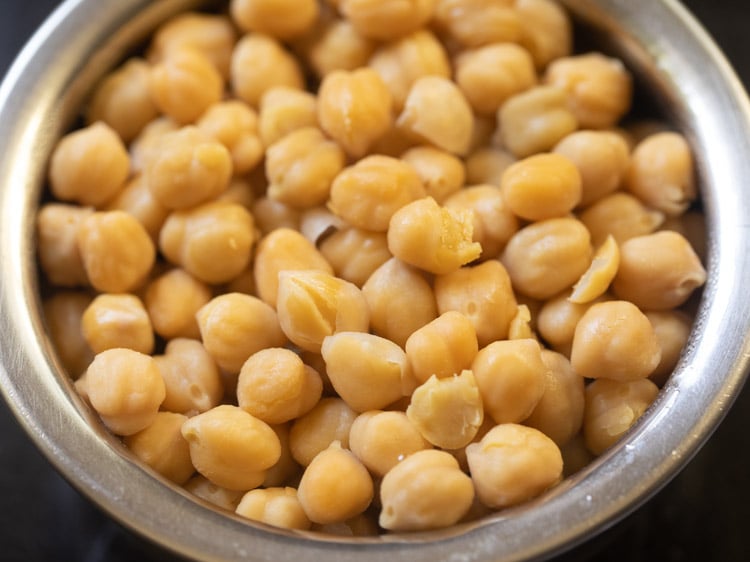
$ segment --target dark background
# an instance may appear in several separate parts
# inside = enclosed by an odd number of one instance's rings
[[[610,561],[655,560],[666,562],[701,560],[737,561],[750,559],[750,451],[748,433],[750,426],[750,389],[748,385],[717,431],[686,469],[644,506],[609,530],[559,559],[567,561],[606,560]],[[132,535],[107,518],[67,484],[33,446],[0,398],[0,561],[74,561],[78,562],[143,561],[174,561],[173,557]],[[685,4],[705,26],[733,64],[746,88],[750,87],[750,4],[745,0],[686,0]],[[59,3],[55,0],[0,0],[0,77],[4,74],[16,53],[45,16]]]

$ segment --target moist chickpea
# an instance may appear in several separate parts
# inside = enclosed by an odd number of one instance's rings
[[[654,383],[661,387],[675,368],[687,343],[692,328],[690,316],[679,310],[668,310],[664,311],[652,311],[645,313],[654,330],[661,349],[661,360],[649,377]]]
[[[299,36],[312,28],[319,15],[319,8],[317,0],[231,0],[229,9],[233,20],[242,31],[264,33],[277,39],[284,40]]]
[[[413,167],[426,189],[426,194],[441,203],[447,198],[461,189],[465,183],[466,172],[463,162],[455,156],[442,150],[428,146],[416,146],[403,153],[401,159]]]
[[[517,423],[526,419],[533,411],[544,393],[548,368],[541,358],[541,348],[538,342],[532,339],[494,341],[478,351],[472,364],[472,370],[484,404],[485,415],[489,415],[497,423]]]
[[[368,0],[340,0],[338,6],[343,16],[350,21],[355,28],[362,36],[381,41],[391,41],[417,30],[426,24],[432,16],[437,0],[382,0],[378,2],[372,2]]]
[[[122,211],[104,211],[91,214],[81,222],[77,234],[78,249],[88,278],[92,286],[99,291],[114,293],[128,292],[140,286],[150,270],[155,260],[155,250],[154,245],[144,227],[132,216]]]
[[[604,379],[599,379],[588,385],[585,391],[586,399],[583,432],[586,446],[592,454],[599,455],[615,443],[633,426],[655,399],[658,393],[658,387],[648,379],[629,381],[619,381]]]
[[[218,508],[233,512],[244,494],[242,490],[231,490],[218,486],[200,474],[197,474],[184,484],[184,488],[189,492]]]
[[[344,449],[349,446],[349,436],[351,427],[358,414],[343,400],[336,397],[324,397],[308,413],[296,419],[292,424],[289,435],[289,444],[292,456],[296,462],[303,466],[308,466],[319,453],[329,447],[333,442],[338,441]]]
[[[567,92],[570,106],[581,128],[601,129],[613,126],[625,115],[630,108],[632,100],[632,76],[620,60],[606,56],[600,53],[592,53],[563,57],[551,62],[547,68],[544,77],[545,83],[559,87]]]
[[[56,285],[66,287],[84,286],[88,284],[88,279],[77,243],[77,236],[80,224],[94,212],[92,208],[58,203],[47,203],[41,206],[36,218],[37,253],[42,270],[50,282]]]
[[[437,27],[445,32],[462,46],[472,48],[493,43],[517,43],[521,36],[522,27],[519,16],[514,8],[512,0],[437,0],[434,17],[434,21]]]
[[[508,152],[502,149],[493,147],[482,147],[471,153],[466,159],[466,183],[469,185],[477,185],[488,184],[500,187],[502,175],[506,169],[516,161],[515,157]]]
[[[577,323],[592,304],[606,299],[606,295],[589,303],[576,303],[569,300],[570,292],[565,290],[564,292],[551,298],[543,303],[537,315],[537,327],[540,335],[551,348],[569,357],[569,355]]]
[[[177,123],[167,116],[162,116],[153,120],[146,124],[136,138],[132,140],[129,146],[131,166],[132,174],[141,174],[145,169],[146,165],[154,156],[159,154],[161,150],[161,137],[167,133],[176,131],[181,127]]]
[[[520,44],[526,48],[533,58],[537,69],[542,70],[553,60],[570,55],[573,47],[573,35],[571,22],[565,10],[556,2],[549,0],[517,0],[514,5],[519,17],[521,28]]]
[[[96,355],[85,374],[87,397],[95,411],[99,414],[105,426],[115,434],[123,436],[135,434],[151,425],[155,419],[165,395],[165,387],[164,382],[153,358],[133,350],[116,348],[103,351]]]
[[[103,122],[97,122],[67,134],[60,139],[53,150],[50,163],[49,176],[50,189],[54,197],[61,201],[73,202],[86,206],[101,207],[114,197],[123,187],[128,177],[130,164],[128,153],[122,141],[114,130]]]
[[[299,230],[301,218],[301,211],[279,201],[274,200],[266,196],[257,199],[252,206],[252,212],[256,226],[262,235],[268,235],[273,231],[278,229]]]
[[[460,468],[456,460],[448,452],[433,450],[427,450],[412,453],[387,473],[383,479],[380,490],[380,496],[383,507],[378,521],[382,527],[392,531],[414,531],[443,528],[457,523],[470,509],[474,496],[474,488],[471,480]]]
[[[291,132],[298,129],[317,125],[317,100],[315,96],[308,92],[285,86],[278,86],[267,90],[260,100],[258,129],[261,140],[267,148]]]
[[[209,286],[195,278],[181,268],[174,268],[159,276],[150,282],[147,287],[144,299],[146,308],[155,332],[162,337],[168,340],[177,337],[198,338],[199,334],[198,326],[195,316],[196,312],[210,300],[212,296]]]
[[[248,490],[258,487],[263,481],[266,470],[275,464],[280,456],[280,444],[278,438],[269,425],[236,406],[220,405],[187,420],[182,426],[182,434],[189,444],[191,460],[197,471],[211,481],[219,486],[233,490]]]
[[[566,91],[554,86],[539,85],[515,95],[508,99],[497,112],[498,129],[497,133],[499,141],[517,158],[523,158],[537,153],[551,150],[558,142],[578,128],[577,117],[568,108]]]
[[[388,249],[386,233],[369,231],[353,227],[349,227],[335,232],[326,237],[320,244],[319,249],[321,253],[332,266],[334,271],[337,276],[361,288],[375,270],[390,259],[392,255]]]
[[[495,43],[460,53],[456,60],[455,80],[476,113],[494,115],[507,99],[536,85],[537,79],[533,59],[526,49],[513,43]]]
[[[525,339],[538,339],[532,327],[531,316],[531,312],[528,306],[524,304],[518,304],[516,313],[509,324],[508,335],[508,340]]]
[[[672,231],[660,231],[652,234],[631,238],[620,245],[620,265],[612,285],[612,290],[618,297],[631,301],[644,310],[664,310],[674,308],[684,303],[694,291],[706,282],[706,272],[689,242],[679,233]]]
[[[333,181],[328,206],[333,212],[347,221],[353,226],[367,230],[382,232],[388,229],[391,218],[395,212],[407,204],[425,196],[425,188],[416,171],[408,164],[398,159],[381,155],[372,155],[364,158],[343,170]]]
[[[632,302],[615,300],[595,304],[588,308],[577,324],[574,335],[570,357],[573,368],[585,378],[604,378],[621,381],[629,381],[641,379],[650,375],[660,362],[661,354],[660,345],[653,328],[646,316]]]
[[[592,256],[590,236],[584,224],[575,218],[565,217],[544,220],[533,223],[519,230],[509,241],[501,257],[516,290],[537,299],[546,299],[572,286],[589,267]]]
[[[212,104],[201,116],[196,123],[197,127],[218,141],[227,148],[231,157],[232,167],[232,173],[238,177],[251,171],[263,158],[264,147],[259,137],[258,128],[258,117],[255,111],[243,102],[235,100],[229,100]]]
[[[267,196],[296,208],[308,208],[325,203],[328,199],[332,182],[345,166],[345,154],[338,144],[326,138],[317,127],[305,127],[293,131],[270,146],[266,153],[265,167],[269,182]]]
[[[181,433],[181,427],[188,418],[184,415],[165,411],[159,411],[151,425],[137,433],[124,437],[124,443],[135,455],[141,461],[169,480],[179,485],[185,484],[191,477],[195,471],[191,461],[188,443]]]
[[[322,78],[331,72],[338,70],[350,71],[366,65],[376,46],[375,42],[361,35],[349,21],[337,19],[326,25],[319,36],[312,43],[307,54],[310,64],[318,77]]]
[[[371,327],[374,333],[389,339],[402,347],[413,332],[435,319],[438,315],[435,295],[431,286],[417,269],[395,258],[391,258],[374,271],[362,287],[362,292],[369,306]]]
[[[597,250],[591,264],[574,286],[569,299],[573,302],[583,303],[591,301],[601,296],[607,291],[619,268],[619,248],[611,234]]]
[[[84,311],[81,321],[82,333],[90,348],[96,353],[115,348],[127,348],[149,355],[153,350],[154,344],[154,334],[150,319],[142,302],[137,296],[129,294],[99,294]]]
[[[672,132],[663,132],[648,136],[634,148],[625,180],[625,187],[645,204],[662,212],[668,216],[678,216],[686,210],[697,196],[693,158],[689,144],[681,134]]]
[[[81,328],[82,316],[92,299],[88,293],[76,291],[59,291],[45,299],[43,303],[43,309],[47,330],[62,365],[70,377],[74,380],[78,379],[84,372],[95,356],[83,336]]]
[[[475,266],[462,268],[452,273],[436,277],[434,284],[435,296],[439,313],[443,314],[449,311],[457,311],[465,315],[471,322],[475,329],[480,349],[493,341],[507,338],[510,321],[515,316],[517,304],[508,274],[504,266],[498,260],[489,260]]]
[[[279,459],[272,467],[267,470],[263,484],[265,488],[280,486],[290,482],[297,481],[301,474],[301,466],[296,462],[292,456],[290,445],[290,435],[291,423],[285,423],[283,424],[275,424],[271,426],[279,439],[281,446],[281,454]]]
[[[282,86],[302,90],[304,86],[304,79],[302,70],[296,59],[276,39],[260,33],[252,33],[244,35],[237,43],[232,54],[230,73],[230,80],[231,90],[233,94],[253,107],[257,108],[264,94],[273,87]]]
[[[424,76],[414,82],[407,96],[404,107],[397,120],[397,126],[419,141],[429,143],[448,152],[462,156],[470,151],[474,122],[471,106],[462,92],[450,79],[438,76]]]
[[[516,505],[539,495],[554,485],[562,478],[563,466],[562,456],[558,447],[551,439],[536,429],[511,423],[498,425],[487,433],[479,443],[469,445],[466,450],[471,476],[477,495],[481,502],[491,508],[499,509]]]
[[[374,537],[379,535],[381,531],[373,518],[366,510],[365,512],[343,522],[334,523],[322,525],[318,524],[313,524],[312,529],[322,533],[326,533],[337,536],[350,537]]]
[[[162,405],[164,410],[190,415],[204,412],[218,405],[225,394],[218,366],[200,341],[186,338],[176,338],[168,341],[163,355],[153,356],[165,384],[166,395]]]
[[[390,129],[392,122],[391,110],[392,104],[391,95],[381,77],[372,69],[364,67],[351,71],[337,70],[326,75],[322,80],[318,93],[318,120],[323,131],[336,141],[347,154],[355,158],[362,157],[374,143]]]
[[[617,191],[598,200],[581,212],[579,218],[590,232],[593,246],[599,246],[604,243],[607,237],[611,235],[619,245],[631,238],[652,233],[663,224],[665,218],[663,213],[647,207],[635,197],[625,192]]]
[[[169,209],[156,199],[146,183],[144,175],[139,173],[129,180],[123,188],[107,206],[105,210],[122,210],[135,217],[144,227],[154,243],[158,243],[158,235],[169,213]]]
[[[311,523],[306,515],[298,498],[296,489],[289,487],[273,487],[269,488],[250,490],[241,499],[235,511],[239,515],[248,519],[281,528],[304,530],[309,529]]]

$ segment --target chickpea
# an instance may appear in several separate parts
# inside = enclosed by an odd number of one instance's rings
[[[122,141],[114,130],[103,122],[97,122],[67,134],[56,144],[51,157],[49,172],[50,189],[54,197],[62,201],[74,202],[84,206],[102,207],[122,189],[128,176],[130,164],[127,151]]]
[[[296,208],[308,208],[325,203],[328,199],[332,182],[345,166],[345,154],[335,142],[328,140],[317,127],[304,127],[291,132],[270,146],[266,153],[265,167],[269,182],[267,196]]]
[[[143,225],[153,242],[157,244],[159,233],[169,213],[169,209],[156,199],[148,187],[143,174],[139,173],[128,181],[124,187],[106,207],[106,210],[122,210],[133,216]]]
[[[313,26],[319,15],[319,8],[317,0],[231,0],[229,9],[233,20],[242,31],[264,33],[281,40],[291,39],[304,33]]]
[[[478,497],[482,503],[491,508],[499,509],[516,505],[539,495],[559,481],[562,477],[563,465],[562,456],[557,445],[541,432],[533,428],[510,423],[499,425],[489,431],[480,442],[469,445],[466,450],[471,476]]]
[[[337,276],[358,286],[362,287],[372,273],[392,257],[387,245],[387,237],[385,232],[374,232],[352,227],[333,232],[322,241],[319,248],[320,252],[332,266]]]
[[[378,521],[382,527],[394,531],[413,531],[443,528],[457,523],[470,509],[474,496],[474,489],[471,479],[462,472],[456,460],[448,452],[432,450],[414,452],[388,472],[383,479],[380,490],[380,496],[383,507]]]
[[[276,463],[280,456],[280,443],[274,431],[265,423],[238,407],[229,405],[221,405],[188,419],[182,426],[182,435],[189,442],[190,456],[193,464],[198,472],[217,485],[232,490],[249,490],[257,487],[263,482],[265,471]]]
[[[99,294],[89,305],[84,312],[81,321],[81,327],[84,338],[94,353],[99,353],[107,349],[120,348],[132,349],[141,353],[149,354],[153,351],[154,343],[154,334],[150,319],[142,302],[138,297],[130,294]]]
[[[603,295],[609,287],[617,272],[619,265],[619,248],[611,234],[596,252],[590,266],[574,286],[569,299],[573,302],[582,303],[589,302]]]
[[[446,31],[449,36],[465,47],[472,48],[493,43],[517,43],[521,36],[521,22],[511,0],[437,0],[434,17],[435,23],[438,27]]]
[[[195,472],[191,461],[188,443],[181,434],[181,427],[188,418],[182,414],[160,411],[151,425],[137,433],[124,437],[124,443],[135,455],[139,459],[165,478],[179,485],[185,484]]]
[[[317,126],[317,100],[315,96],[307,92],[284,86],[279,86],[268,89],[260,99],[258,128],[260,137],[264,146],[269,147],[292,131],[306,127]]]
[[[168,341],[163,355],[153,356],[165,384],[166,395],[162,405],[165,410],[190,415],[207,411],[219,404],[224,395],[224,390],[218,366],[200,341],[184,338],[176,338]]]
[[[349,227],[347,222],[334,214],[326,206],[320,205],[305,210],[301,213],[299,229],[303,236],[317,247],[329,236],[338,231]]]
[[[515,8],[519,16],[521,27],[520,44],[526,48],[532,56],[537,69],[542,70],[553,60],[570,55],[572,50],[573,43],[571,22],[565,10],[556,2],[548,0],[516,0]]]
[[[564,292],[554,296],[542,304],[537,316],[537,326],[539,333],[546,343],[555,350],[569,357],[575,329],[579,321],[589,307],[593,304],[607,299],[606,295],[585,303],[574,302],[569,299],[570,291]]]
[[[174,268],[152,280],[146,288],[145,299],[146,308],[155,332],[162,337],[168,340],[176,337],[199,338],[199,330],[195,315],[200,308],[210,301],[212,296],[210,288],[204,283],[196,279],[184,270],[179,268]]]
[[[581,221],[570,217],[544,219],[520,229],[509,241],[501,257],[501,261],[507,269],[515,289],[520,292],[537,299],[546,299],[572,286],[588,268],[591,262],[592,250],[588,231]]]
[[[466,183],[469,185],[475,185],[490,184],[500,188],[502,175],[506,169],[516,161],[515,157],[508,152],[499,148],[489,147],[484,147],[476,150],[469,155],[466,159]]]
[[[218,486],[200,474],[198,474],[184,484],[184,488],[189,492],[216,507],[233,512],[244,494],[243,491],[231,490]]]
[[[281,445],[281,455],[278,461],[272,467],[267,470],[263,485],[265,488],[281,486],[289,482],[297,481],[301,474],[301,467],[292,456],[290,445],[290,433],[291,423],[271,425],[279,440]]]
[[[155,250],[154,245],[143,226],[132,216],[122,211],[103,211],[91,214],[80,223],[77,234],[78,249],[88,278],[92,286],[99,291],[114,293],[128,292],[140,286],[150,270],[155,260]]]
[[[633,303],[626,301],[610,301],[595,304],[588,308],[577,324],[574,335],[570,357],[573,368],[585,378],[604,378],[621,381],[629,381],[641,379],[650,375],[660,362],[661,352],[658,339],[647,317]]]
[[[658,211],[647,208],[635,197],[627,193],[618,191],[602,198],[595,202],[580,213],[579,218],[590,232],[593,246],[601,246],[610,234],[620,246],[630,238],[653,233],[664,221],[664,214]]]
[[[350,21],[337,19],[325,26],[320,35],[312,43],[307,54],[310,64],[318,77],[322,78],[333,71],[340,70],[350,71],[366,65],[375,49],[375,42],[361,35]]]
[[[167,133],[177,131],[180,127],[177,123],[170,118],[162,115],[146,124],[138,135],[129,145],[130,153],[131,169],[134,174],[139,174],[144,171],[147,163],[160,153],[161,149],[161,137]]]
[[[87,285],[88,280],[77,243],[77,234],[81,223],[94,212],[92,208],[58,203],[46,203],[41,206],[36,218],[37,252],[41,268],[49,281],[54,284],[65,287],[71,287]]]
[[[509,150],[515,157],[522,158],[541,152],[549,151],[561,140],[578,128],[578,120],[569,108],[565,91],[555,86],[539,85],[517,94],[508,99],[497,112],[498,128],[498,137],[503,146]]]
[[[307,517],[298,498],[296,489],[289,487],[274,487],[270,488],[250,490],[242,497],[235,511],[240,516],[280,528],[305,530],[310,528],[311,522]]]
[[[318,120],[323,131],[336,141],[347,154],[355,158],[362,157],[377,140],[386,133],[391,126],[392,120],[391,112],[392,102],[391,95],[381,77],[372,69],[363,67],[352,71],[337,70],[326,75],[322,80],[318,93]]]
[[[408,164],[395,158],[381,155],[371,155],[346,168],[336,177],[332,183],[328,205],[333,212],[347,221],[353,226],[367,230],[382,232],[388,229],[390,220],[395,212],[407,204],[425,196],[425,189],[415,170]]]
[[[417,30],[424,26],[431,18],[437,0],[382,0],[378,2],[373,2],[369,0],[338,0],[338,6],[343,16],[349,20],[355,28],[362,36],[381,41],[391,41]]]
[[[248,173],[262,160],[264,148],[258,133],[258,118],[255,111],[243,102],[235,100],[229,100],[216,103],[209,107],[196,122],[198,128],[217,140],[230,152],[233,173],[238,176]]]
[[[684,303],[696,289],[702,286],[706,280],[706,272],[688,241],[679,233],[672,231],[660,231],[652,234],[631,238],[620,245],[620,265],[612,285],[613,292],[619,297],[631,301],[644,310],[665,310],[677,307]]]
[[[241,273],[247,266],[250,260],[250,252],[256,239],[252,215],[240,204],[216,201],[199,205],[189,209],[173,211],[167,219],[160,233],[159,248],[168,261],[181,267],[195,278],[205,283],[216,284],[227,282]]]
[[[443,314],[449,311],[457,311],[465,315],[474,326],[480,349],[495,340],[506,339],[509,325],[516,312],[517,303],[511,285],[511,281],[505,268],[498,260],[488,260],[476,266],[460,269],[452,273],[436,277],[434,284],[435,296],[439,313]]]
[[[432,288],[418,270],[396,258],[391,258],[374,271],[362,287],[362,291],[370,310],[370,324],[374,333],[389,339],[402,347],[413,332],[435,319],[438,315],[435,295]]]
[[[593,455],[600,455],[622,437],[633,426],[655,399],[658,393],[658,387],[648,379],[622,381],[599,379],[588,385],[585,391],[585,413],[583,425],[583,432],[586,446]]]
[[[669,310],[665,311],[655,311],[647,312],[646,315],[654,330],[661,349],[661,360],[649,377],[654,383],[661,387],[665,384],[667,379],[677,365],[687,342],[691,331],[691,318],[684,312],[677,310]]]
[[[463,162],[455,156],[442,150],[428,146],[418,146],[409,149],[401,155],[401,159],[413,167],[426,189],[426,194],[441,203],[447,198],[458,191],[464,186],[466,174]]]
[[[165,396],[165,387],[164,382],[153,358],[133,350],[114,348],[97,354],[85,373],[86,395],[92,406],[101,418],[104,425],[117,435],[125,436],[135,434],[151,425],[156,418],[159,408]]]
[[[531,312],[528,306],[524,304],[518,304],[516,313],[510,323],[508,331],[508,340],[525,339],[538,339],[534,331],[531,326]]]
[[[43,311],[48,333],[63,367],[74,381],[78,379],[84,372],[95,356],[82,334],[81,325],[83,314],[93,298],[87,293],[75,291],[63,291],[54,293],[43,301]]]
[[[338,441],[344,449],[349,446],[349,436],[351,427],[358,414],[343,400],[337,397],[327,397],[321,399],[308,413],[296,419],[292,424],[289,435],[289,445],[293,459],[303,466],[308,466],[316,456],[334,442]]]
[[[273,231],[280,229],[291,230],[299,230],[301,221],[301,212],[284,203],[272,199],[266,196],[257,199],[252,206],[252,212],[256,226],[264,236],[269,234]]]

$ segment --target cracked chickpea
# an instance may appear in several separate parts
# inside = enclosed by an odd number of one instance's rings
[[[128,348],[148,355],[153,351],[154,343],[154,334],[151,322],[147,312],[142,302],[137,296],[129,294],[100,294],[92,301],[84,312],[81,321],[81,327],[83,335],[93,352],[98,353],[108,349],[119,348]]]

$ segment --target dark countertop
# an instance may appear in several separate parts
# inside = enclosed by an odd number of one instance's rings
[[[747,387],[715,434],[682,472],[658,494],[634,513],[598,537],[560,558],[569,561],[604,560],[612,561],[653,560],[668,562],[700,560],[740,561],[750,559],[750,536],[747,527],[750,517],[750,450],[746,431],[750,424],[750,387]],[[0,560],[34,562],[51,560],[86,562],[145,561],[173,561],[173,557],[132,535],[101,513],[67,484],[51,467],[22,431],[4,403],[0,399]],[[746,86],[750,89],[750,41],[747,28],[750,23],[750,5],[744,0],[685,0],[685,4],[696,14],[729,58]],[[58,2],[54,0],[0,0],[0,75],[4,74],[13,57],[36,27]]]

